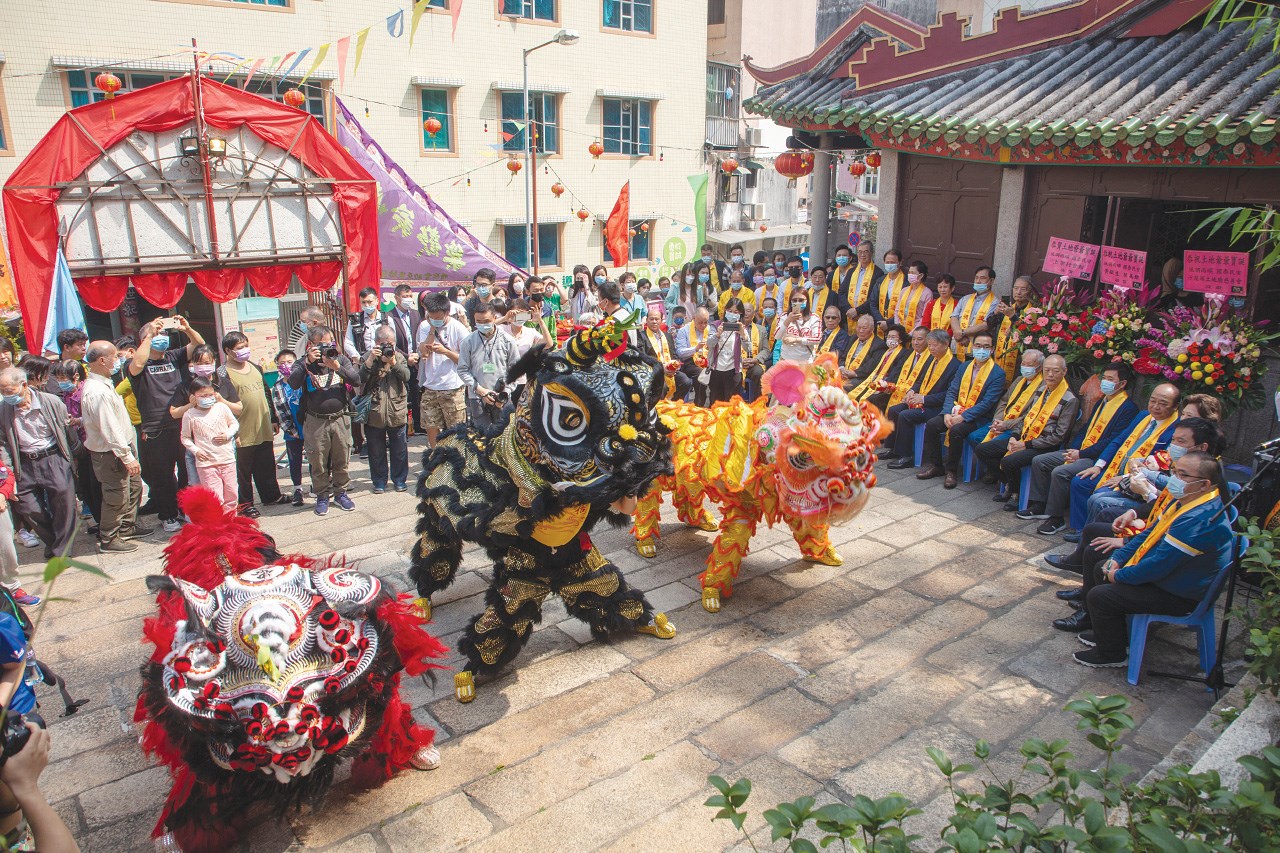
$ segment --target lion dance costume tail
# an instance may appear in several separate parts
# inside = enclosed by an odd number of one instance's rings
[[[232,849],[251,807],[259,804],[276,813],[324,797],[340,760],[353,757],[356,784],[377,785],[431,746],[435,732],[418,725],[399,693],[401,674],[419,675],[434,667],[447,650],[425,630],[424,619],[407,595],[391,592],[376,578],[356,571],[337,559],[320,562],[300,555],[282,556],[253,520],[224,512],[211,492],[198,487],[184,490],[179,501],[190,521],[165,549],[165,576],[148,579],[157,596],[157,614],[144,622],[144,637],[155,649],[144,666],[135,720],[143,724],[142,748],[169,768],[174,783],[153,835],[169,832],[184,852]]]

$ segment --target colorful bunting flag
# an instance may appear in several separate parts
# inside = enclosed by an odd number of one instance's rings
[[[312,64],[298,85],[303,85],[318,68],[325,59],[330,46],[328,42],[319,47],[316,57]]]
[[[404,10],[400,10],[395,13],[386,19],[386,24],[389,35],[393,38],[398,38],[403,34],[404,24]]]
[[[350,36],[339,39],[337,42],[337,55],[338,67],[339,89],[345,91],[345,74],[348,52],[350,41]]]
[[[452,20],[452,24],[451,41],[456,41],[456,31],[463,0],[455,0],[451,5],[450,12]]]
[[[357,34],[356,52],[353,70],[353,77],[357,74],[366,41],[371,27],[366,27]]]
[[[414,39],[421,19],[427,8],[427,0],[417,0],[414,5],[412,13],[410,37],[410,48],[412,49]]]
[[[306,48],[297,54],[293,62],[280,76],[283,77],[288,77],[301,63],[306,56],[311,52],[311,48]]]
[[[255,59],[242,88],[247,90],[250,83],[255,75],[266,61],[264,57]]]

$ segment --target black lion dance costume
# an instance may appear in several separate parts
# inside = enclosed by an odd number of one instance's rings
[[[586,622],[599,640],[627,628],[668,640],[676,631],[593,545],[589,533],[602,517],[619,527],[657,477],[671,472],[669,428],[660,422],[654,408],[664,391],[663,365],[624,343],[628,324],[609,320],[597,328],[577,332],[560,351],[537,346],[512,367],[508,381],[526,377],[525,391],[506,424],[486,434],[468,425],[454,428],[426,456],[418,488],[420,517],[410,573],[429,614],[429,596],[453,583],[465,540],[481,544],[494,565],[485,611],[473,620],[458,645],[469,669],[454,675],[458,700],[465,702],[475,698],[474,674],[491,675],[513,659],[528,640],[548,594],[559,595],[570,614]]]
[[[165,548],[166,576],[149,578],[149,586],[158,593],[158,615],[145,621],[144,636],[156,649],[142,669],[143,680],[135,720],[144,723],[142,747],[169,768],[174,783],[154,835],[169,831],[182,851],[225,850],[235,846],[239,826],[255,804],[276,815],[324,796],[341,761],[354,757],[353,778],[359,785],[376,785],[404,766],[428,770],[439,764],[432,730],[418,726],[399,693],[401,673],[422,674],[448,651],[424,630],[425,620],[409,596],[388,590],[380,580],[334,560],[319,562],[300,556],[281,556],[253,520],[224,513],[211,491],[192,487],[180,495],[181,506],[191,521]]]

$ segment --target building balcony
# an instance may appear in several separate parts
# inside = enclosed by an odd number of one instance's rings
[[[740,141],[740,119],[712,116],[706,116],[706,141],[714,149],[737,149]]]

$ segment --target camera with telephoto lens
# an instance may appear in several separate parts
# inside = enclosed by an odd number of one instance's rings
[[[26,722],[23,715],[11,711],[7,713],[2,734],[3,741],[0,747],[0,767],[4,764],[7,758],[20,752],[26,745],[32,732],[26,727]]]
[[[339,350],[332,344],[322,349],[322,356],[327,359],[331,359],[336,360],[339,355]]]
[[[491,391],[492,397],[492,401],[485,404],[494,408],[499,409],[503,408],[509,401],[510,396],[503,382],[499,382]]]
[[[382,358],[391,358],[395,355],[396,349],[395,344],[391,343],[383,343],[378,346],[379,353]]]

